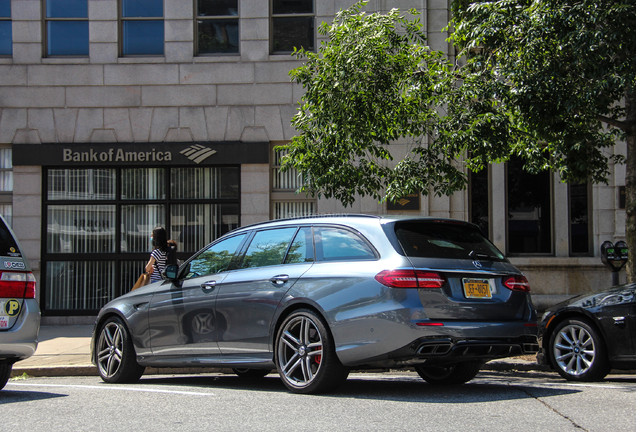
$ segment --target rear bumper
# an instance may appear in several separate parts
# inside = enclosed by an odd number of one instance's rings
[[[23,304],[23,309],[18,319],[11,329],[0,332],[0,363],[14,363],[32,356],[35,352],[38,344],[38,336],[40,325],[41,315],[36,299],[26,299]]]
[[[416,340],[404,347],[373,359],[369,359],[366,363],[370,366],[377,367],[397,367],[417,364],[436,365],[444,365],[462,362],[479,362],[483,363],[495,359],[523,355],[535,355],[540,349],[535,335],[524,335],[513,338],[490,338],[468,339],[436,338],[423,338]]]

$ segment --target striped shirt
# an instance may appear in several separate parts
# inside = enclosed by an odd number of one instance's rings
[[[166,267],[167,253],[159,249],[154,249],[151,253],[151,257],[155,258],[155,262],[153,265],[153,272],[151,275],[150,282],[162,281],[162,275]]]

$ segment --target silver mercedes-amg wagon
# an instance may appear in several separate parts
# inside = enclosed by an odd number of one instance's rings
[[[537,353],[537,317],[530,298],[528,281],[482,233],[476,225],[458,220],[431,218],[380,217],[365,215],[337,215],[278,220],[243,227],[230,232],[199,251],[180,266],[168,266],[163,280],[133,291],[108,303],[98,314],[93,336],[93,359],[103,380],[110,383],[137,382],[146,367],[215,367],[232,369],[239,377],[258,379],[276,369],[289,391],[300,393],[319,393],[333,390],[345,381],[351,369],[412,368],[430,384],[462,384],[472,379],[486,360]]]

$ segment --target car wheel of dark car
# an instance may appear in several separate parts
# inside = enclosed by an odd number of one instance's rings
[[[10,364],[0,364],[0,391],[5,386],[10,376],[12,369],[12,365]]]
[[[596,381],[601,380],[608,374],[611,369],[603,341],[599,331],[585,319],[567,319],[557,325],[550,339],[549,352],[552,363],[560,375],[567,380],[580,381]]]
[[[112,383],[128,383],[138,381],[146,368],[137,363],[136,358],[136,354],[128,330],[122,321],[116,317],[111,317],[104,324],[101,329],[96,348],[98,369],[101,377],[105,382]]]
[[[475,377],[483,364],[479,362],[461,362],[450,365],[440,366],[426,366],[418,365],[414,367],[419,376],[430,384],[437,385],[453,385],[466,383]]]
[[[237,368],[233,368],[232,370],[239,378],[246,379],[258,379],[262,378],[271,373],[271,370],[263,369],[259,369]]]
[[[334,341],[323,319],[314,312],[307,309],[300,309],[289,315],[280,327],[277,334],[275,356],[276,365],[281,378],[288,389],[295,393],[312,394],[321,393],[333,390],[342,384],[348,376],[349,369],[341,364],[336,354]]]

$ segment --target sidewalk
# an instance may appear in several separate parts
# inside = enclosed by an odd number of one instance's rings
[[[40,327],[38,348],[32,357],[14,364],[11,377],[20,376],[24,374],[30,376],[98,376],[97,368],[91,364],[90,353],[91,334],[93,329],[92,325],[53,325]],[[490,361],[483,366],[481,370],[518,371],[550,371],[547,367],[538,365],[532,356],[523,356]],[[227,369],[211,368],[147,368],[145,374],[188,374],[222,372],[227,372]]]

